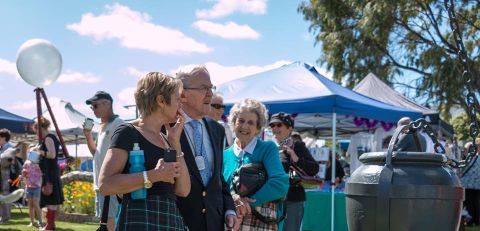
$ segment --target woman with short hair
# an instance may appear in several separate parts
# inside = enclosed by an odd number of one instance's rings
[[[180,144],[180,136],[183,129],[184,119],[180,114],[180,93],[182,86],[180,81],[171,77],[158,72],[150,72],[138,81],[136,90],[134,94],[137,107],[141,116],[137,120],[120,125],[113,135],[110,148],[107,152],[104,162],[100,171],[99,188],[101,194],[106,195],[124,194],[116,229],[121,230],[185,230],[184,222],[176,204],[176,197],[186,197],[190,191],[190,180]],[[129,173],[129,153],[134,147],[134,143],[137,143],[139,148],[144,151],[144,172]],[[146,189],[146,198],[132,198],[132,192],[140,189]],[[173,162],[165,162],[165,156],[176,152],[173,157]],[[161,131],[165,128],[166,134]]]
[[[272,141],[263,141],[257,138],[265,124],[266,125],[268,116],[266,108],[261,102],[253,99],[246,99],[237,103],[231,108],[229,120],[236,137],[231,147],[224,151],[224,166],[223,175],[227,183],[230,187],[231,192],[236,205],[237,215],[240,221],[236,224],[240,224],[239,230],[278,230],[281,224],[271,223],[266,223],[252,214],[252,209],[269,218],[277,219],[283,215],[283,208],[280,201],[286,194],[288,190],[288,176],[284,171],[279,158],[279,154],[277,146]],[[233,178],[234,172],[246,163],[262,163],[267,173],[267,181],[261,188],[250,197],[242,197],[236,193],[233,187]]]

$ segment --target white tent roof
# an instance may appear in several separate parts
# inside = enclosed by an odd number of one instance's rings
[[[364,79],[355,86],[353,90],[364,95],[368,96],[372,98],[389,104],[406,108],[422,112],[423,115],[432,114],[438,114],[438,112],[418,104],[407,98],[393,89],[385,83],[372,73],[369,73]]]

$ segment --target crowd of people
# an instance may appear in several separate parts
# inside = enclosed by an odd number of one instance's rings
[[[293,128],[293,118],[284,112],[269,119],[265,105],[255,99],[245,99],[234,105],[226,120],[222,95],[215,92],[208,70],[203,66],[198,66],[187,72],[180,72],[174,77],[158,72],[151,72],[139,79],[134,95],[135,101],[140,118],[126,123],[113,112],[113,99],[109,93],[100,90],[85,101],[99,121],[98,135],[94,137],[91,124],[85,121],[83,130],[89,151],[93,157],[93,172],[96,216],[107,215],[106,226],[109,230],[300,230],[305,192],[301,185],[290,181],[289,176],[293,166],[301,168],[310,175],[318,173],[318,167],[302,141],[297,142],[290,138]],[[31,147],[20,174],[25,186],[25,198],[29,208],[30,226],[36,226],[44,230],[55,230],[57,213],[64,199],[60,178],[61,174],[58,164],[60,142],[57,136],[49,132],[50,121],[42,117],[33,124],[33,131],[40,134],[39,144]],[[233,182],[233,175],[250,162],[262,164],[266,177],[266,182],[249,196],[239,194]],[[11,134],[7,129],[0,129],[0,153],[14,147],[9,141]],[[276,132],[276,141],[263,141],[260,137],[261,131],[268,125]],[[10,217],[10,205],[3,203],[0,209],[0,222],[6,222]],[[9,175],[13,170],[15,158],[7,158]],[[2,194],[9,194],[11,180],[2,186]],[[42,217],[41,207],[45,211]]]
[[[319,166],[298,134],[294,134],[295,123],[291,115],[281,112],[269,116],[266,106],[257,100],[246,98],[233,105],[226,118],[222,95],[215,92],[208,70],[203,66],[197,66],[190,71],[177,73],[175,77],[159,72],[150,72],[139,80],[133,97],[140,117],[127,123],[113,113],[113,99],[109,93],[102,91],[97,92],[85,102],[89,106],[100,123],[98,134],[95,139],[91,127],[85,121],[83,130],[94,165],[93,169],[96,217],[106,213],[108,230],[193,230],[197,231],[218,230],[301,230],[306,194],[298,175],[315,176],[319,171]],[[42,134],[38,145],[31,148],[21,174],[24,180],[30,216],[30,226],[37,226],[45,230],[55,230],[56,213],[64,200],[58,164],[60,145],[58,138],[49,132],[50,121],[40,117],[33,126],[33,130]],[[265,181],[249,195],[242,194],[238,188],[248,187],[240,178],[242,169],[251,164],[259,164],[257,171],[265,174]],[[479,212],[480,186],[466,174],[462,179],[467,188],[467,207],[476,218],[471,221],[478,224]],[[8,171],[2,167],[1,194],[9,194],[10,183],[3,180],[10,177],[16,157],[5,159]],[[9,141],[11,133],[5,129],[0,129],[0,155],[13,146]],[[10,204],[0,204],[0,223],[10,219]],[[261,139],[261,132],[267,125],[271,129],[274,140],[266,141]],[[340,184],[344,173],[338,160],[335,184]],[[410,137],[400,138],[397,150],[413,145],[405,144],[411,142]],[[478,174],[479,165],[471,170],[469,174]],[[42,220],[40,209],[44,207],[46,220]],[[325,181],[331,181],[328,169]],[[398,125],[407,124],[411,121],[404,120]],[[422,140],[421,147],[425,152],[425,144]]]

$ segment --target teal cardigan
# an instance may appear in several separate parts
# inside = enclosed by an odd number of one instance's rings
[[[278,147],[272,141],[267,141],[257,140],[253,153],[245,153],[243,160],[243,164],[250,163],[262,163],[265,167],[268,177],[267,181],[251,198],[257,200],[251,204],[252,207],[256,206],[285,197],[288,191],[289,185],[289,181],[288,176],[285,172],[280,161]],[[239,168],[241,159],[235,155],[233,149],[234,144],[231,147],[224,151],[223,166],[223,175],[232,192],[232,183],[234,171]]]

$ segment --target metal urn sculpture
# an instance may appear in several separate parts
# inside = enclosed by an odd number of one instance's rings
[[[397,128],[390,142],[387,152],[376,152],[363,154],[359,160],[364,164],[353,173],[346,186],[346,206],[349,231],[450,231],[457,230],[459,226],[464,192],[459,179],[448,164],[450,162],[445,155],[438,153],[410,152],[397,152],[393,150],[398,137],[402,133],[414,134],[422,124],[431,129],[425,120],[421,119],[402,127]],[[444,150],[437,141],[432,132],[426,132],[434,139],[435,147]]]

